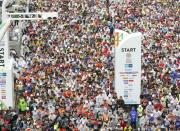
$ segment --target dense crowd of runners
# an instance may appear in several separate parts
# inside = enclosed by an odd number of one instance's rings
[[[15,86],[18,96],[17,104],[18,110],[10,109],[5,111],[1,111],[0,119],[0,123],[2,130],[10,130],[21,131],[25,130],[40,131],[110,131],[108,130],[117,131],[129,131],[133,130],[154,131],[159,129],[180,130],[180,50],[179,5],[179,0],[153,1],[134,0],[123,3],[118,1],[113,2],[94,0],[45,0],[41,1],[37,0],[32,0],[29,5],[30,12],[49,11],[56,11],[60,14],[58,18],[49,18],[48,20],[32,21],[28,21],[24,22],[25,26],[22,31],[23,32],[21,57],[13,53],[16,77]],[[129,111],[129,106],[125,105],[122,97],[116,95],[114,88],[114,42],[113,29],[120,29],[129,33],[140,32],[143,34],[142,47],[142,83],[141,104],[133,107]]]

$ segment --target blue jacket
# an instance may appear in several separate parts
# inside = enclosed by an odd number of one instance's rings
[[[170,74],[170,76],[172,79],[176,79],[179,78],[178,73],[176,71],[172,71]]]
[[[176,124],[176,129],[180,129],[180,120],[176,120],[175,126]]]
[[[131,121],[132,122],[136,122],[137,117],[137,113],[134,107],[133,107],[130,113]]]

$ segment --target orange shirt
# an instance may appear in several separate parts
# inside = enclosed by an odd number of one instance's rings
[[[106,122],[110,119],[109,118],[108,114],[103,114],[102,119],[102,120]]]
[[[65,109],[63,108],[59,108],[58,110],[60,114],[63,114],[65,111]]]
[[[101,68],[104,66],[100,63],[96,63],[96,67]]]
[[[24,79],[21,75],[18,79],[20,81],[24,81]]]
[[[72,92],[69,90],[67,91],[66,91],[63,93],[64,97],[69,98],[72,96]]]
[[[25,77],[26,82],[30,82],[31,80],[32,79],[28,76]]]

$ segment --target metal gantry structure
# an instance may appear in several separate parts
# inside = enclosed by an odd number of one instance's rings
[[[50,18],[58,17],[58,13],[56,12],[37,12],[29,13],[28,10],[28,6],[25,13],[10,13],[6,11],[6,3],[9,1],[7,0],[3,0],[2,7],[2,23],[0,26],[0,103],[4,103],[5,106],[14,108],[15,107],[14,92],[14,82],[13,67],[12,63],[10,59],[9,42],[9,28],[12,22],[16,20],[17,21],[22,21],[20,22],[31,20],[29,21],[36,20],[44,20]],[[29,0],[28,1],[29,3]]]

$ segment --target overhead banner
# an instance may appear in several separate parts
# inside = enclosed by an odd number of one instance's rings
[[[115,89],[118,96],[122,96],[125,102],[125,104],[140,104],[141,82],[141,39],[142,35],[141,33],[137,33],[129,34],[123,31],[119,30],[115,30]]]

